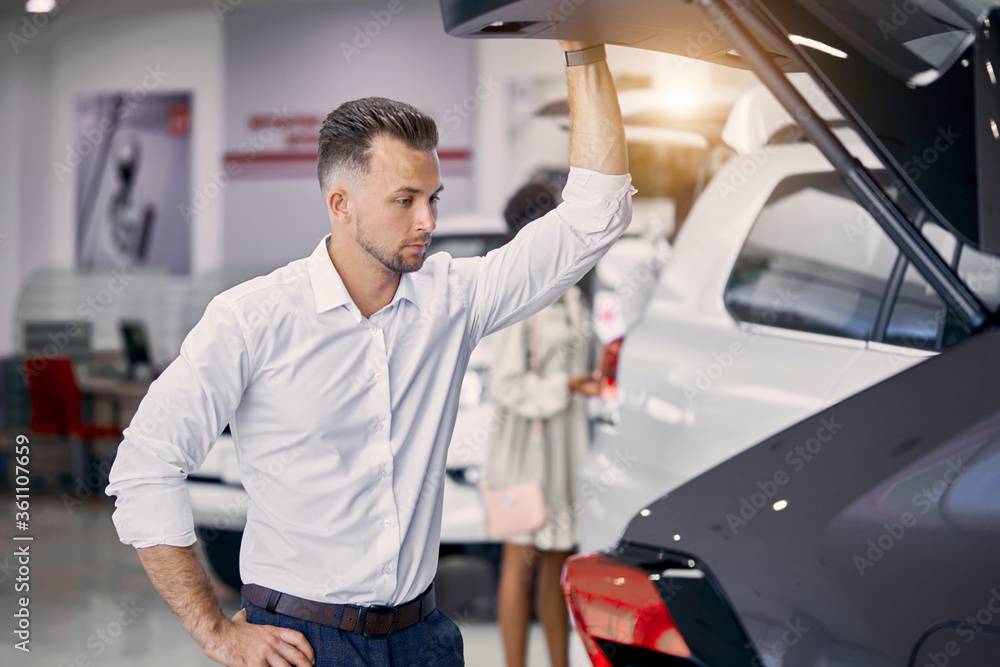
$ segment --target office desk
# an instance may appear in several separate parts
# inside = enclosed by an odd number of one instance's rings
[[[122,378],[96,377],[79,377],[78,382],[81,393],[92,396],[95,402],[94,421],[99,423],[98,403],[106,400],[110,406],[109,422],[124,427],[127,422],[123,421],[122,403],[128,401],[131,407],[134,402],[134,407],[128,416],[129,420],[140,402],[149,389],[150,381],[144,380],[133,380]]]

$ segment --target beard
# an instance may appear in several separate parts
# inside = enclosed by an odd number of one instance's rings
[[[412,258],[406,258],[403,253],[406,245],[426,244],[429,249],[430,236],[404,243],[398,247],[392,247],[390,243],[376,237],[360,215],[356,216],[357,231],[356,240],[358,245],[390,272],[405,273],[416,271],[422,267],[426,254],[426,250]]]

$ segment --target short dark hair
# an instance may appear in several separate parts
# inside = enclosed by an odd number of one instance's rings
[[[516,191],[507,202],[503,213],[511,238],[515,235],[527,224],[556,208],[560,200],[558,193],[546,182],[538,180],[528,182]]]
[[[411,105],[381,97],[367,97],[343,103],[326,117],[320,130],[317,166],[319,181],[324,196],[329,190],[331,173],[335,172],[359,185],[363,176],[369,173],[372,142],[376,137],[387,136],[402,140],[410,149],[431,152],[436,150],[438,142],[438,131],[433,119]]]

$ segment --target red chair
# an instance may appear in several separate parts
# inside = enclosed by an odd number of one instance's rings
[[[31,408],[30,427],[35,434],[64,437],[70,441],[72,449],[72,472],[75,486],[86,480],[91,454],[90,442],[103,438],[122,438],[122,428],[116,425],[88,423],[83,421],[83,398],[77,382],[72,358],[66,356],[34,356],[24,358],[24,369],[28,384]]]

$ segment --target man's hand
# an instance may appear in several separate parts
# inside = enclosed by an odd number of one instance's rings
[[[137,549],[138,555],[152,582],[171,610],[211,660],[232,667],[308,667],[314,663],[315,657],[314,651],[303,634],[295,630],[266,625],[249,624],[246,619],[246,612],[243,608],[230,620],[224,615],[205,571],[196,555],[194,545],[187,547],[158,545]]]
[[[249,624],[246,619],[246,610],[242,609],[230,620],[224,621],[208,639],[203,640],[202,647],[206,655],[215,662],[232,667],[310,667],[316,662],[313,649],[304,635],[296,630],[268,625]]]

